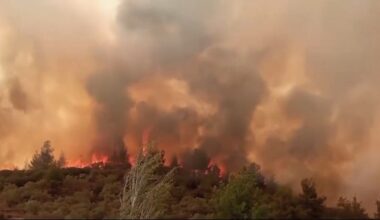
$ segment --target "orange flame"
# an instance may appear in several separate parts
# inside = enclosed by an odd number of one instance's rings
[[[74,167],[81,168],[88,167],[92,165],[99,164],[103,165],[107,163],[109,161],[107,156],[103,155],[96,154],[92,154],[90,160],[86,160],[80,159],[72,160],[67,162],[66,167]]]
[[[227,174],[227,170],[224,164],[223,163],[219,163],[211,159],[211,160],[208,166],[209,170],[212,166],[217,166],[219,169],[220,170],[219,177],[223,177]]]
[[[135,166],[136,162],[136,158],[134,156],[130,155],[129,154],[128,161],[132,166]]]
[[[108,162],[108,157],[104,155],[101,155],[93,154],[91,158],[91,164],[100,163],[104,164]]]

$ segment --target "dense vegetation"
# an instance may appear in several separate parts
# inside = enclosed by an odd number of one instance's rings
[[[84,168],[64,168],[64,156],[55,161],[49,142],[45,142],[40,152],[36,152],[27,170],[6,170],[0,171],[0,217],[4,218],[15,217],[40,218],[147,218],[151,217],[170,218],[305,218],[368,218],[368,215],[356,198],[349,200],[340,197],[336,207],[325,207],[325,197],[318,195],[314,182],[308,178],[301,182],[302,193],[297,195],[289,188],[278,184],[271,179],[267,179],[261,174],[259,166],[255,164],[250,164],[244,167],[237,173],[221,176],[218,166],[203,167],[198,165],[196,170],[191,164],[180,168],[175,159],[170,166],[164,166],[164,153],[153,149],[144,154],[140,153],[137,161],[137,165],[132,168],[125,160],[117,163],[97,164]],[[378,210],[374,217],[380,217]],[[379,210],[380,209],[380,202],[376,202]]]

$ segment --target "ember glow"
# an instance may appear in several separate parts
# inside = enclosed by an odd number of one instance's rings
[[[93,154],[90,160],[77,159],[71,160],[71,159],[67,161],[66,167],[76,167],[81,168],[88,167],[94,165],[101,165],[103,166],[109,161],[108,156],[104,155],[101,155]]]
[[[146,0],[132,1],[125,0],[61,1],[37,0],[33,1],[5,0],[0,2],[0,168],[23,167],[45,140],[51,140],[57,154],[64,153],[70,166],[82,167],[97,163],[105,163],[116,149],[125,148],[132,164],[140,148],[152,139],[166,154],[166,164],[175,156],[187,166],[218,164],[223,173],[236,170],[250,162],[257,162],[267,175],[272,175],[278,182],[296,186],[303,177],[314,177],[320,191],[335,202],[338,195],[357,196],[368,206],[380,196],[380,163],[374,155],[379,155],[380,112],[379,108],[380,56],[380,2],[368,0],[273,1],[264,0],[250,1],[239,0],[229,1]]]

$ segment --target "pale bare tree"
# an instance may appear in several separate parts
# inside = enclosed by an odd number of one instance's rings
[[[175,168],[172,169],[164,175],[157,174],[158,169],[163,166],[163,153],[156,150],[153,144],[149,144],[144,153],[142,149],[138,156],[136,164],[129,172],[126,176],[121,201],[121,218],[126,219],[149,219],[162,217],[167,207],[167,199],[169,198],[172,185]]]

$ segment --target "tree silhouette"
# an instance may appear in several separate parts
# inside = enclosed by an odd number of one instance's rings
[[[39,152],[35,152],[29,166],[30,169],[47,169],[47,168],[55,166],[55,162],[53,152],[54,151],[51,145],[49,140],[45,141]]]
[[[66,163],[66,158],[64,154],[62,153],[61,153],[59,158],[56,162],[56,166],[60,168],[65,167]]]
[[[324,197],[319,197],[316,191],[315,184],[312,179],[305,179],[301,181],[302,193],[299,197],[299,202],[302,207],[306,212],[307,217],[312,218],[321,218],[323,214],[324,210],[324,201],[327,199]]]
[[[350,201],[344,198],[340,197],[338,200],[338,204],[337,205],[340,210],[340,217],[345,218],[349,218],[354,219],[352,218],[359,219],[363,219],[368,218],[368,215],[366,213],[364,208],[362,207],[360,202],[358,202],[356,196],[355,198],[354,196],[352,201]]]

